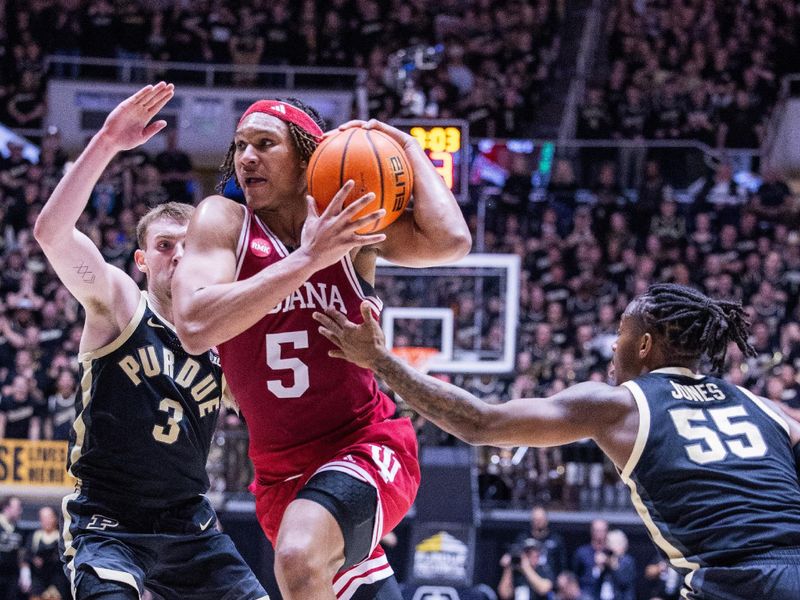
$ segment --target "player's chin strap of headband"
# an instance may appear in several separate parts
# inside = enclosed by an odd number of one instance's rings
[[[270,115],[288,123],[293,123],[309,134],[320,140],[324,133],[314,120],[304,111],[290,104],[284,102],[273,100],[261,100],[252,104],[244,113],[240,119],[237,127],[241,125],[245,118],[249,115],[256,112]]]

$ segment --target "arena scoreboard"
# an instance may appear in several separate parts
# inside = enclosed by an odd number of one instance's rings
[[[414,137],[418,142],[456,198],[461,201],[466,198],[468,181],[469,141],[469,129],[467,121],[455,120],[425,119],[398,119],[390,121],[390,124]]]

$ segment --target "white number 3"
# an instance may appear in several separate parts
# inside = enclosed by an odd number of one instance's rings
[[[688,440],[705,442],[705,446],[700,443],[689,444],[685,446],[689,459],[699,464],[705,464],[725,460],[729,451],[741,458],[757,458],[766,455],[767,448],[762,435],[754,424],[746,420],[732,421],[732,419],[749,416],[742,405],[705,411],[701,409],[672,409],[669,413],[679,435]],[[708,423],[706,411],[719,431],[726,436],[723,443],[718,433],[711,428],[698,423]]]
[[[167,426],[155,425],[152,431],[153,437],[158,441],[165,444],[173,444],[177,439],[180,433],[180,428],[178,424],[183,418],[184,412],[180,403],[172,399],[164,398],[159,405],[159,410],[167,414]]]

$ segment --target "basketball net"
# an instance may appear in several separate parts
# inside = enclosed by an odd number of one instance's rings
[[[429,365],[432,359],[439,355],[439,351],[435,348],[428,347],[408,346],[403,347],[396,347],[392,348],[392,353],[402,358],[417,370],[423,373],[427,373]]]

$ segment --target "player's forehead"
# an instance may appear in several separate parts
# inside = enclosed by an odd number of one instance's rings
[[[636,317],[632,314],[626,310],[622,315],[619,320],[618,327],[619,332],[621,335],[635,330],[636,321]]]
[[[245,139],[266,133],[279,136],[283,135],[288,136],[289,132],[288,125],[280,119],[274,116],[265,113],[255,112],[246,116],[239,125],[236,130],[234,140]]]
[[[188,226],[188,222],[182,223],[168,216],[164,216],[154,219],[148,226],[146,237],[149,243],[161,239],[172,239],[176,240],[183,239],[186,235]]]
[[[645,307],[644,302],[645,304],[647,298],[646,295],[642,295],[636,297],[627,305],[620,318],[620,325],[626,320],[629,324],[633,324],[638,319],[641,314],[641,312]]]

